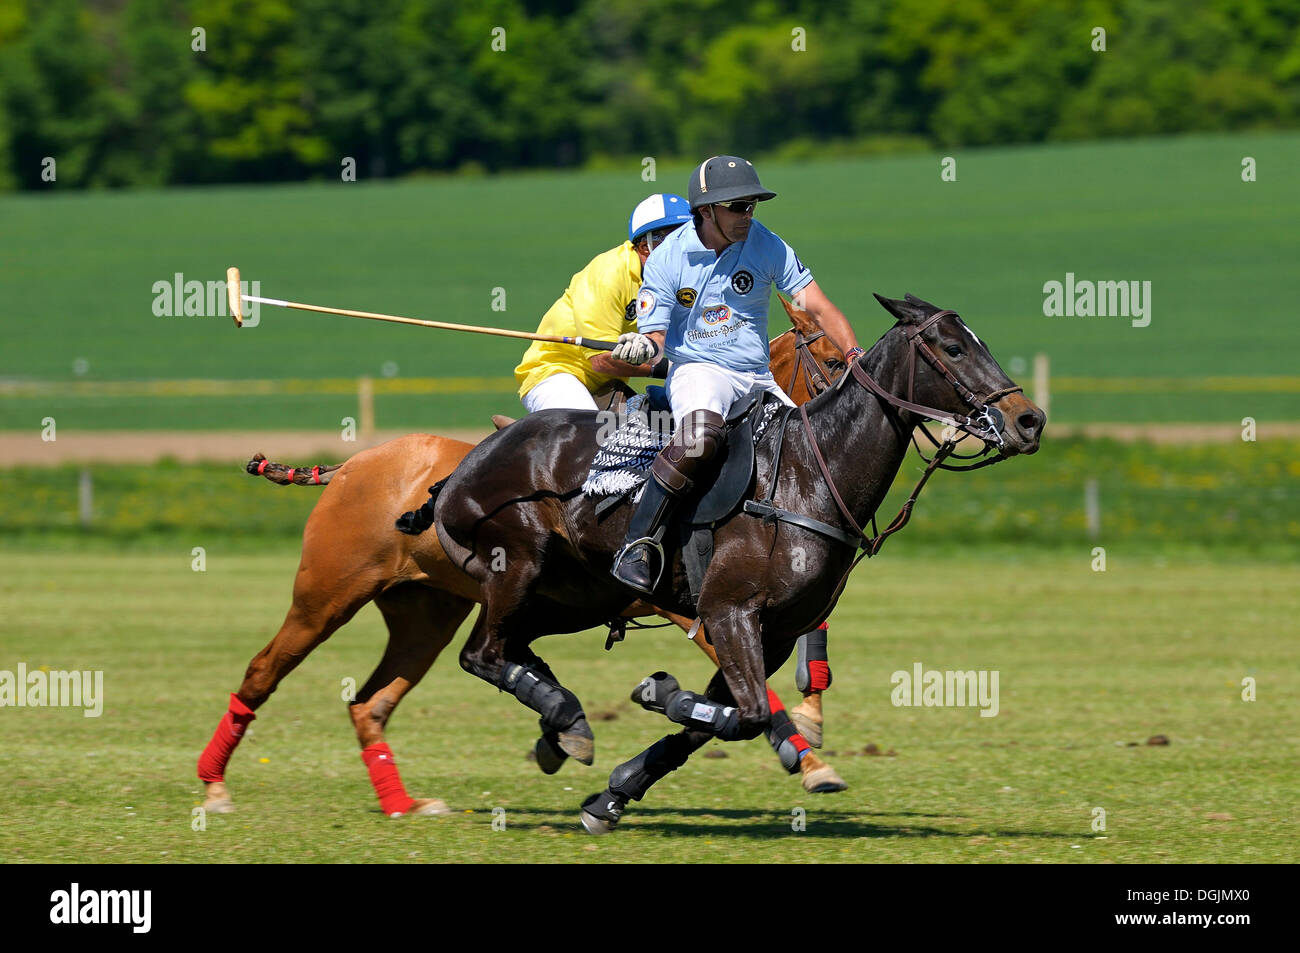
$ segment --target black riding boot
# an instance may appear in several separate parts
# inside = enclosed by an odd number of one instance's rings
[[[725,422],[721,416],[710,411],[695,411],[687,416],[670,442],[653,462],[643,495],[630,521],[624,547],[616,556],[612,572],[617,579],[645,595],[651,595],[658,582],[666,561],[662,543],[666,525],[679,503],[694,488],[694,478],[704,464],[714,456],[725,439]]]
[[[624,547],[616,557],[612,572],[617,579],[649,596],[657,584],[665,561],[662,541],[666,524],[681,499],[671,494],[652,476],[647,479],[642,497],[630,521]]]

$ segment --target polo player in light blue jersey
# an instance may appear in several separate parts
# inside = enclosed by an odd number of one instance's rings
[[[706,160],[692,173],[688,192],[693,221],[670,234],[646,259],[636,309],[639,332],[622,335],[612,357],[638,365],[663,352],[670,362],[667,391],[677,428],[670,442],[655,459],[641,499],[631,519],[625,544],[615,560],[613,575],[638,592],[651,595],[665,566],[662,542],[665,525],[679,502],[693,490],[696,476],[723,444],[725,417],[732,404],[758,384],[792,406],[769,372],[768,309],[772,286],[797,299],[849,361],[862,353],[853,330],[841,311],[826,296],[790,246],[752,217],[756,203],[776,196],[762,186],[751,163],[737,156],[719,156]]]

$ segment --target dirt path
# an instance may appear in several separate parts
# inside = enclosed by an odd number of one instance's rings
[[[371,441],[344,442],[337,431],[315,432],[291,431],[220,432],[128,431],[58,431],[54,441],[44,442],[38,429],[27,432],[0,431],[0,466],[50,466],[81,462],[118,463],[151,463],[168,456],[180,462],[212,462],[245,461],[258,451],[277,461],[297,465],[337,463],[365,448],[402,435],[407,431],[379,431]],[[1047,438],[1080,435],[1115,439],[1123,442],[1148,441],[1156,443],[1195,444],[1241,441],[1241,426],[1234,424],[1094,424],[1049,426]],[[1300,422],[1258,424],[1257,439],[1300,439]],[[444,431],[441,435],[472,442],[482,439],[488,430]]]

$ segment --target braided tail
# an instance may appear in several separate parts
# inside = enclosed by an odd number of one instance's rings
[[[429,487],[430,498],[416,510],[404,513],[397,519],[395,526],[402,533],[413,536],[421,534],[435,524],[434,511],[438,497],[450,476]]]
[[[302,467],[290,467],[269,460],[259,452],[246,464],[245,469],[250,475],[262,476],[272,482],[281,485],[327,485],[334,474],[343,464],[322,466]]]

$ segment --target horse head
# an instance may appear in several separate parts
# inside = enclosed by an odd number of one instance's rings
[[[874,296],[899,322],[892,331],[900,332],[889,344],[898,367],[906,367],[901,379],[909,402],[937,410],[958,420],[971,419],[976,425],[964,428],[1006,456],[1036,453],[1046,421],[1045,412],[1025,397],[1018,386],[1005,373],[982,340],[971,331],[955,312],[947,311],[907,293],[903,300]],[[889,332],[879,343],[886,345]]]
[[[773,341],[771,348],[771,370],[774,378],[795,404],[802,404],[826,390],[844,373],[848,366],[843,354],[810,315],[794,306],[790,301],[778,295],[793,327]]]

